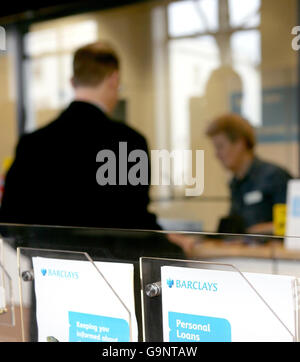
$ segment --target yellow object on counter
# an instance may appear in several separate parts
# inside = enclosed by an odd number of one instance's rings
[[[286,211],[287,209],[286,204],[275,204],[273,207],[273,218],[274,230],[274,234],[278,236],[283,236],[285,235],[286,217]]]

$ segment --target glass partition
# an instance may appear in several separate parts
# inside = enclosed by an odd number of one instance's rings
[[[200,149],[205,151],[205,189],[201,197],[185,198],[184,188],[171,181],[167,187],[154,187],[151,206],[164,224],[171,221],[175,228],[185,221],[185,230],[212,231],[218,230],[220,219],[227,216],[230,206],[230,191],[228,187],[228,172],[215,156],[213,145],[205,132],[211,120],[225,113],[237,113],[246,117],[255,129],[257,141],[255,153],[259,158],[285,168],[294,178],[299,176],[299,153],[298,66],[298,2],[277,0],[269,1],[254,0],[243,2],[236,0],[162,0],[158,1],[148,1],[103,11],[94,11],[74,16],[65,16],[47,21],[38,21],[31,24],[24,40],[25,54],[22,65],[27,92],[21,102],[26,110],[25,130],[30,131],[48,124],[69,104],[73,97],[70,80],[72,71],[72,55],[75,48],[101,38],[111,41],[121,58],[122,70],[120,100],[122,120],[143,133],[152,149],[187,150],[195,151]],[[13,44],[14,38],[12,34],[8,39],[8,51],[2,54],[0,74],[3,84],[0,99],[3,106],[2,115],[0,165],[3,174],[6,170],[7,158],[13,157],[16,142],[14,108],[17,102],[13,68],[15,53]],[[186,165],[179,173],[190,171],[190,165]],[[116,31],[115,23],[122,24],[122,31]],[[173,170],[169,170],[163,177],[170,177]]]
[[[166,331],[170,321],[167,310],[174,307],[173,313],[189,314],[196,318],[205,316],[229,320],[231,328],[231,340],[237,340],[235,321],[256,314],[255,304],[263,322],[273,326],[276,340],[298,340],[298,288],[300,273],[300,253],[296,238],[290,243],[288,238],[263,235],[223,234],[208,233],[84,228],[0,224],[0,235],[3,241],[0,282],[6,296],[5,311],[0,317],[0,340],[24,341],[55,340],[70,340],[71,329],[65,327],[62,335],[57,332],[61,312],[70,325],[83,325],[82,330],[75,330],[76,337],[101,338],[92,328],[111,328],[87,319],[73,321],[73,311],[82,317],[99,316],[125,320],[130,328],[129,340],[146,341],[168,341],[170,337]],[[188,286],[202,286],[198,283],[190,284],[189,281],[197,282],[205,279],[213,287],[213,278],[218,279],[218,288],[235,285],[246,293],[230,290],[236,298],[225,300],[234,312],[221,311],[219,302],[212,304],[215,313],[208,309],[207,300],[203,299],[203,304],[196,299],[199,309],[193,311],[192,299],[182,299],[182,311],[177,303],[181,297],[170,298],[170,292],[192,292]],[[90,280],[69,292],[79,302],[81,306],[70,303],[66,290],[79,281],[77,272],[84,268]],[[111,315],[100,302],[100,290],[114,308]],[[186,284],[179,290],[176,286],[176,280],[181,280],[177,273],[186,274]],[[89,301],[93,298],[99,302],[97,311]],[[254,331],[255,317],[247,322]],[[175,318],[175,325],[179,319],[187,327],[189,320]],[[175,334],[186,335],[187,331],[175,329]],[[212,327],[213,323],[202,323],[198,321],[196,325],[204,325]],[[252,336],[246,335],[245,340],[253,340]],[[274,284],[282,286],[269,290]],[[174,300],[174,304],[168,306],[169,300]],[[45,325],[49,325],[50,330],[45,330]],[[190,309],[190,313],[186,313],[185,308]],[[170,279],[171,288],[166,282]],[[115,282],[123,288],[118,289]],[[43,286],[49,287],[48,293]],[[280,298],[275,296],[281,291]],[[117,283],[127,277],[126,281]],[[210,293],[207,297],[217,295]],[[208,283],[204,288],[210,288]]]

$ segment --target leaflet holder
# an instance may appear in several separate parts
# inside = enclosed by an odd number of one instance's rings
[[[13,286],[12,279],[4,264],[4,252],[3,241],[0,237],[0,326],[15,326],[15,313],[13,299]]]
[[[181,260],[146,257],[148,258],[140,258],[140,273],[142,293],[143,333],[143,341],[148,342],[159,342],[212,341],[298,341],[298,282],[296,278],[252,273],[242,273],[235,265],[205,261]],[[272,291],[267,290],[273,279],[274,284],[281,282],[278,290]],[[280,285],[284,285],[286,289],[280,291]],[[274,277],[280,278],[275,281]],[[280,298],[275,299],[277,294]]]
[[[71,341],[131,341],[135,339],[133,324],[135,323],[130,307],[124,303],[123,299],[111,284],[110,278],[101,262],[94,262],[87,252],[78,252],[20,247],[17,250],[22,337],[22,341],[46,341],[50,342]],[[114,312],[109,311],[109,307],[113,306]]]

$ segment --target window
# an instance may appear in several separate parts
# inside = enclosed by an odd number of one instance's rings
[[[196,96],[200,97],[205,95],[206,86],[212,72],[225,66],[231,67],[240,79],[241,89],[237,89],[227,96],[231,98],[231,108],[227,110],[241,112],[254,125],[261,125],[261,113],[260,50],[260,32],[257,28],[260,24],[260,0],[243,1],[237,0],[189,0],[171,3],[168,7],[168,23],[170,74],[170,99],[172,134],[172,144],[180,148],[188,148],[190,131],[189,126],[190,115],[189,102],[191,97]]]
[[[44,112],[49,113],[45,118],[53,117],[51,112],[61,109],[69,103],[72,98],[73,93],[70,81],[72,74],[72,54],[75,49],[90,42],[96,41],[98,33],[97,24],[94,20],[87,20],[68,23],[65,19],[58,22],[50,22],[48,28],[39,30],[34,30],[28,33],[25,40],[25,50],[28,60],[26,60],[25,67],[30,87],[27,99],[28,118],[26,124],[26,131],[32,130],[46,121],[40,119],[40,115]]]

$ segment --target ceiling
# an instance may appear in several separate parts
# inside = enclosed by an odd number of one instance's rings
[[[4,8],[1,7],[0,16],[0,23],[1,25],[16,23],[31,23],[37,21],[45,20],[57,17],[65,16],[90,11],[118,7],[132,3],[145,2],[150,0],[79,0],[75,1],[65,0],[40,0],[39,2],[31,0],[19,2],[11,1],[7,1]]]

